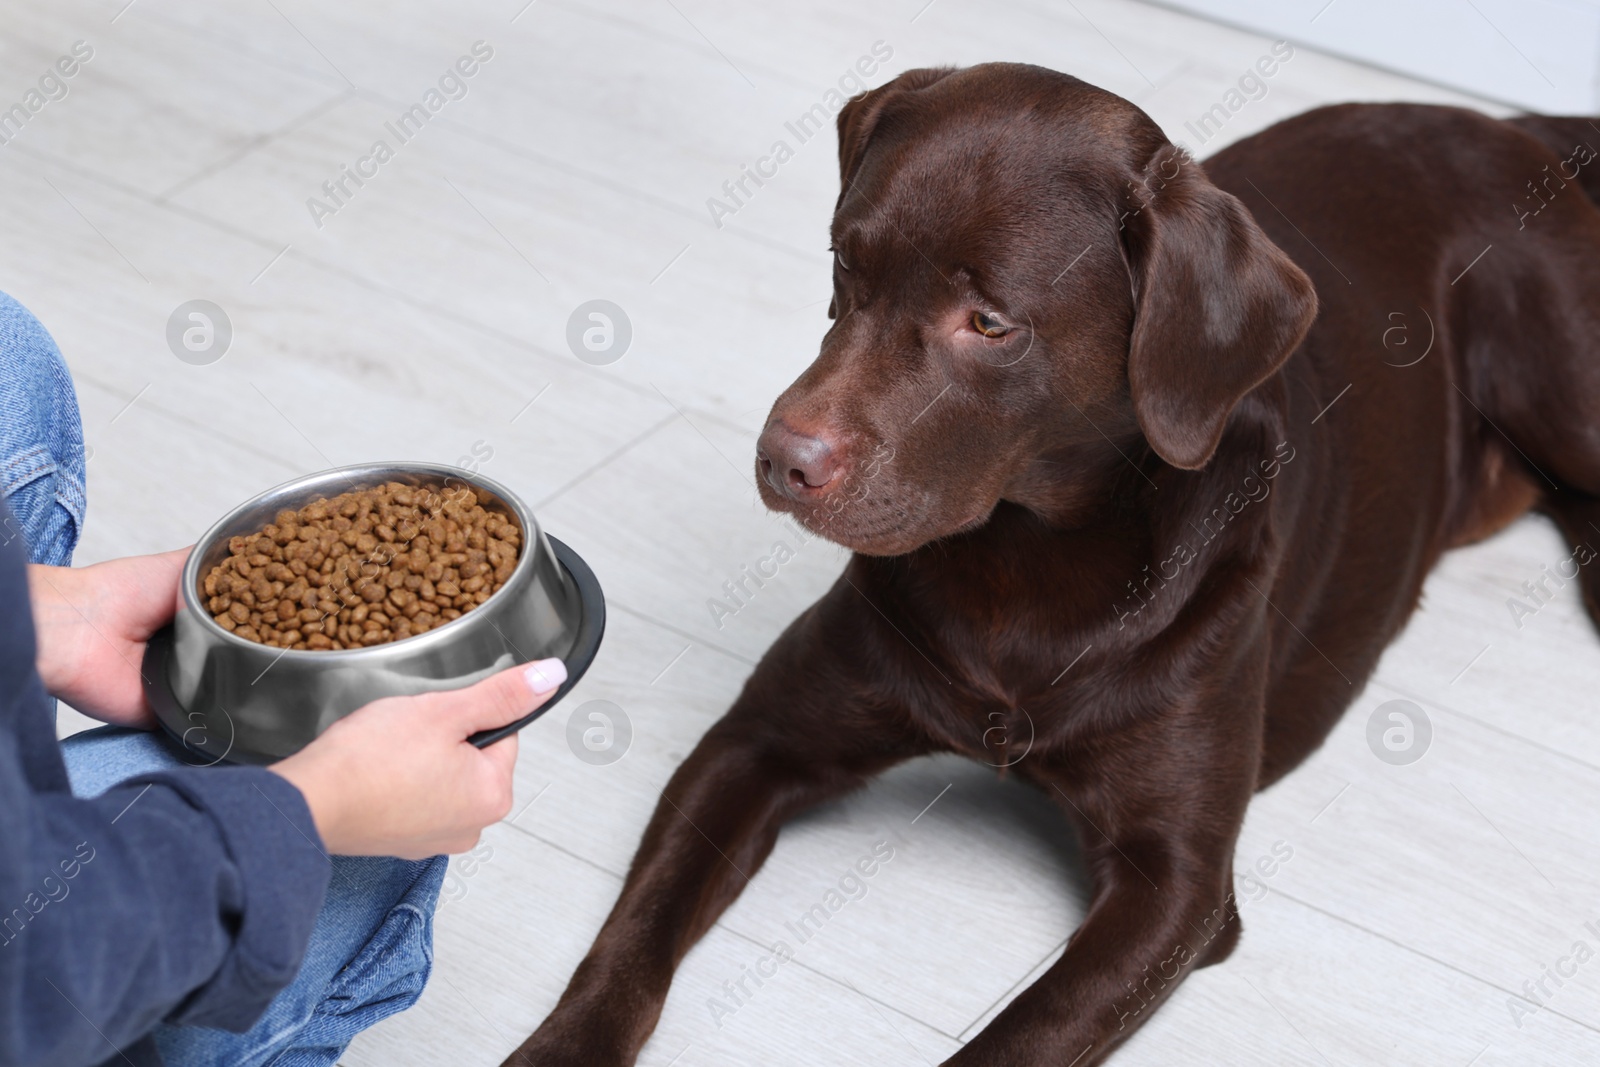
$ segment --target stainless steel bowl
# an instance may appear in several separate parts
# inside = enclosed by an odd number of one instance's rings
[[[544,534],[526,505],[501,484],[455,467],[420,463],[376,463],[337,468],[286,482],[240,505],[217,522],[198,542],[182,574],[182,606],[171,625],[149,643],[144,665],[145,685],[158,719],[198,763],[268,763],[298,751],[339,718],[378,698],[465,687],[511,665],[549,657],[564,659],[569,679],[536,713],[506,727],[474,736],[473,742],[486,745],[520,728],[556,703],[575,684],[595,655],[604,629],[604,602],[591,570],[569,548]],[[316,500],[387,483],[462,485],[483,491],[522,528],[521,554],[510,578],[486,602],[427,632],[369,648],[323,651],[278,649],[240,638],[219,625],[204,607],[203,577],[228,555],[229,538],[258,532],[283,509],[297,509]]]

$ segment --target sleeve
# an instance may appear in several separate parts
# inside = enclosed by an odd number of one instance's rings
[[[137,777],[92,800],[30,790],[14,736],[0,730],[0,1065],[44,1066],[100,1062],[164,1021],[244,1031],[296,975],[327,886],[331,866],[301,793],[282,777],[260,768],[196,769]]]

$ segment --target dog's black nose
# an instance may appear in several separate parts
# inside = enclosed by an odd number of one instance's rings
[[[795,500],[807,492],[823,489],[832,481],[838,471],[835,449],[823,438],[794,431],[781,420],[766,426],[758,441],[758,464],[762,477],[775,492]]]

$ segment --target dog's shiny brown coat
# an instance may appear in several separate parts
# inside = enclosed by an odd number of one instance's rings
[[[630,1065],[655,1024],[676,965],[762,864],[786,819],[912,756],[949,750],[1004,764],[1007,738],[1035,737],[1013,769],[1053,797],[1077,832],[1095,883],[1091,908],[1060,959],[948,1062],[988,1067],[1099,1064],[1194,967],[1225,959],[1239,937],[1231,863],[1247,801],[1318,747],[1409,615],[1438,556],[1540,505],[1574,542],[1600,539],[1600,210],[1600,132],[1583,119],[1495,120],[1463,110],[1404,105],[1330,107],[1281,123],[1199,165],[1175,149],[1137,107],[1066,75],[1000,63],[963,70],[917,70],[850,102],[838,119],[843,187],[833,223],[836,320],[814,365],[775,403],[757,462],[765,501],[857,552],[837,586],[789,627],[667,787],[613,911],[554,1012],[507,1064]],[[1600,570],[1584,570],[1585,604],[1600,618]]]

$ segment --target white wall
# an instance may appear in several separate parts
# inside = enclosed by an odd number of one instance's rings
[[[1600,113],[1600,0],[1330,0],[1162,0],[1172,6],[1524,107],[1549,113]]]

